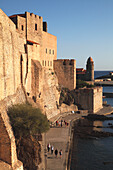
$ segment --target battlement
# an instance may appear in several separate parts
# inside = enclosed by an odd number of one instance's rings
[[[8,17],[10,18],[14,18],[18,16],[26,18],[27,14],[28,15],[33,18],[42,19],[42,17],[37,15],[33,13],[26,12],[23,14],[15,14]]]
[[[43,17],[37,15],[33,13],[25,12],[25,16],[26,15],[34,19],[36,18],[37,19],[43,20]]]
[[[59,60],[54,60],[54,62],[56,62],[62,65],[67,65],[65,66],[73,65],[73,67],[76,63],[76,60],[72,59],[68,60],[70,59],[57,59]]]

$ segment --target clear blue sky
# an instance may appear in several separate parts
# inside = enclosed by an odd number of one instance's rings
[[[42,16],[44,21],[47,21],[48,25],[48,32],[57,36],[57,58],[76,59],[77,67],[81,67],[85,68],[86,61],[89,56],[92,56],[95,64],[95,70],[113,70],[113,0],[0,0],[0,7],[8,16],[14,14],[23,13],[26,11]]]

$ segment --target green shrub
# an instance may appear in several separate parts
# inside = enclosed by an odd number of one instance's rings
[[[92,85],[82,80],[77,79],[76,83],[76,87],[77,89],[85,87],[90,88],[95,86],[93,85]]]
[[[70,105],[74,103],[74,99],[72,93],[71,95],[71,91],[67,88],[62,88],[61,90],[59,102],[60,106],[63,102],[64,103],[68,105]]]
[[[17,104],[19,105],[14,105],[8,109],[8,114],[10,119],[11,125],[13,129],[15,137],[19,138],[23,136],[27,136],[31,135],[40,134],[48,130],[49,128],[49,124],[46,116],[41,113],[40,109],[36,108],[33,108],[31,105],[27,104]]]

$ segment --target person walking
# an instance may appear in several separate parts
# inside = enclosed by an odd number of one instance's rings
[[[55,155],[57,159],[58,152],[57,148],[55,151]]]
[[[56,121],[56,126],[58,126],[58,121]]]
[[[48,153],[51,147],[50,143],[48,143],[47,147],[48,151]]]
[[[62,148],[59,152],[60,158],[62,158]]]
[[[51,154],[53,154],[54,148],[53,144],[51,147]]]
[[[61,128],[63,125],[63,120],[61,120]]]

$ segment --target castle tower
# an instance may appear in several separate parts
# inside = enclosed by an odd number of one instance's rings
[[[86,69],[87,79],[89,81],[93,81],[94,79],[94,62],[92,58],[93,57],[89,57],[87,61]]]

